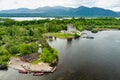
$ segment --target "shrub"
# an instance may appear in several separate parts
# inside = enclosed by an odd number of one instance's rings
[[[20,44],[19,47],[19,52],[21,55],[25,55],[37,52],[39,47],[38,48],[38,44],[34,43],[26,44],[28,43],[22,43],[24,44]]]
[[[7,63],[9,60],[9,52],[4,48],[2,49],[1,47],[0,52],[0,64],[7,64]]]
[[[98,29],[92,29],[93,34],[94,33],[97,33],[98,31]]]
[[[47,48],[43,48],[43,50],[40,57],[42,58],[40,59],[44,62],[51,63],[57,58],[58,54],[58,53],[55,49],[51,48],[50,50]]]

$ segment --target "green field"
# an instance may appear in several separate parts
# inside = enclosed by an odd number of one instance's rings
[[[57,33],[46,33],[42,35],[47,37],[52,36],[59,38],[71,38],[75,36],[73,34],[69,34]]]

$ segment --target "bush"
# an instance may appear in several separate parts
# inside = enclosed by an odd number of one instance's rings
[[[0,49],[0,64],[5,64],[6,65],[9,60],[9,52],[5,49]]]
[[[7,49],[3,48],[4,49],[0,48],[0,55],[9,55],[9,53]]]
[[[12,54],[18,54],[19,53],[18,46],[17,45],[13,45],[15,46],[11,46],[9,49],[9,52]]]
[[[55,49],[51,48],[50,50],[47,48],[43,48],[43,50],[41,54],[41,56],[40,56],[42,61],[47,63],[51,63],[58,57],[58,53]]]
[[[33,53],[36,53],[37,52],[39,47],[38,48],[38,44],[34,43],[29,43],[31,44],[22,43],[24,44],[20,44],[19,47],[19,52],[21,55],[25,55]]]
[[[2,37],[0,35],[0,40],[2,40]]]
[[[93,34],[94,33],[97,33],[98,31],[98,29],[92,29]]]
[[[30,45],[32,54],[33,53],[38,52],[38,48],[39,48],[38,44],[34,43],[31,43]]]
[[[2,46],[2,41],[0,41],[0,46]]]

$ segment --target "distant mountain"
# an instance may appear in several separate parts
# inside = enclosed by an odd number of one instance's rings
[[[25,8],[21,8],[17,9],[5,10],[0,11],[0,13],[28,13],[32,10]]]
[[[64,7],[59,6],[53,7],[45,6],[47,7],[42,7],[34,9],[21,8],[17,9],[5,10],[0,11],[0,16],[3,17],[8,16],[6,17],[12,16],[10,17],[15,16],[19,16],[23,17],[21,16],[27,16],[25,17],[30,16],[59,16],[63,17],[64,16],[79,17],[120,17],[120,12],[116,12],[111,10],[100,8],[94,7],[90,8],[82,6],[78,7],[79,8]]]

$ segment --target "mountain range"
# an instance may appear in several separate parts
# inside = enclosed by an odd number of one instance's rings
[[[81,6],[77,8],[65,7],[58,6],[54,7],[45,6],[47,7],[42,7],[34,9],[22,8],[17,9],[5,10],[1,10],[0,13],[0,17],[12,17],[16,16],[21,17],[30,17],[35,16],[33,17],[44,16],[51,16],[62,17],[66,16],[69,17],[67,16],[72,17],[120,17],[120,12],[116,12],[111,10],[95,7],[89,8],[90,7]]]

